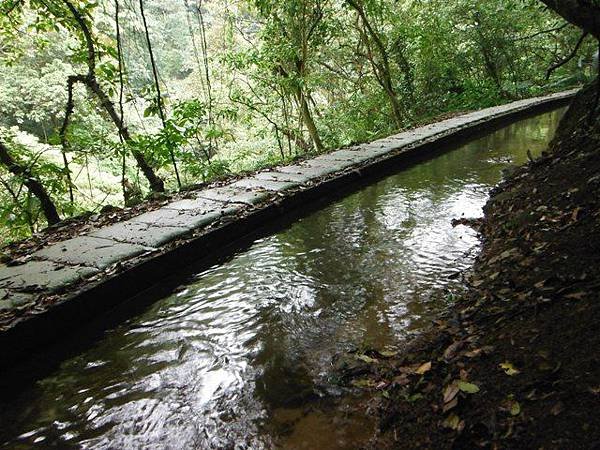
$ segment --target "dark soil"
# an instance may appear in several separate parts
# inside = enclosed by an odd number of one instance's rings
[[[461,225],[477,225],[483,240],[482,251],[472,271],[467,277],[467,291],[444,316],[396,355],[372,351],[359,356],[359,364],[344,365],[342,370],[344,383],[373,391],[376,397],[379,432],[373,443],[373,448],[445,448],[600,449],[600,119],[592,127],[582,113],[591,97],[588,89],[568,113],[548,153],[518,170],[493,191],[482,221]]]

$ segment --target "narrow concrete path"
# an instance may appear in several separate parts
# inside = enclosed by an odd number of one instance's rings
[[[192,257],[203,257],[212,249],[249,232],[251,226],[260,225],[264,220],[248,220],[273,207],[293,198],[306,201],[309,197],[301,194],[319,195],[336,187],[331,181],[358,174],[411,152],[434,152],[432,145],[441,144],[453,137],[458,138],[504,120],[511,120],[521,115],[566,104],[576,91],[569,91],[544,97],[524,100],[463,115],[368,143],[331,152],[296,164],[263,171],[220,187],[209,188],[191,193],[190,198],[173,202],[161,208],[47,247],[33,253],[29,262],[16,266],[0,265],[0,313],[15,312],[9,323],[0,323],[0,338],[21,322],[40,316],[57,305],[63,304],[77,297],[103,303],[104,307],[87,307],[89,311],[97,311],[112,306],[119,295],[126,296],[155,283],[170,270],[176,270],[177,263],[188,263]],[[175,267],[159,268],[165,261],[151,265],[146,263],[168,254]],[[123,278],[121,285],[113,284],[103,292],[99,287],[116,278]],[[176,253],[178,248],[196,245],[192,251]],[[115,296],[111,301],[103,299],[107,294]],[[85,315],[79,306],[79,316]],[[137,286],[129,286],[134,280]]]

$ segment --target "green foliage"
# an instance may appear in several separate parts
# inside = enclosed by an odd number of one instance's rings
[[[475,109],[564,88],[590,79],[594,41],[585,39],[578,56],[551,73],[546,81],[546,69],[571,53],[581,33],[533,0],[448,1],[436,0],[317,0],[169,1],[146,0],[144,4],[163,96],[156,97],[138,2],[119,2],[120,43],[117,39],[114,0],[69,0],[79,19],[64,0],[0,1],[0,127],[15,129],[8,140],[11,151],[42,180],[64,216],[122,201],[121,187],[124,178],[134,183],[137,190],[148,190],[131,154],[137,150],[172,188],[176,187],[170,154],[174,154],[184,184],[195,184],[292,160],[299,155],[370,140],[450,112]],[[38,205],[21,183],[2,170],[0,225],[10,240],[24,236],[43,226]],[[66,146],[61,146],[60,131],[65,117],[67,76],[88,73],[89,49],[81,20],[89,30],[94,53],[95,77],[132,136],[126,143],[106,108],[80,84],[74,91],[74,111],[65,134]],[[74,186],[74,205],[68,200],[68,174]],[[159,101],[165,113],[164,123],[158,116]],[[17,137],[28,136],[27,146]],[[390,106],[397,101],[397,115]],[[70,168],[64,166],[62,151]]]
[[[65,186],[62,180],[64,176],[63,168],[57,164],[49,147],[39,144],[37,140],[15,128],[9,129],[0,126],[0,140],[12,148],[11,155],[20,166],[27,167],[30,173],[42,182],[50,195],[58,199],[62,199],[57,206],[68,214],[73,212],[66,199],[66,193]],[[38,199],[33,196],[24,185],[24,178],[10,173],[2,167],[0,167],[0,217],[0,221],[6,230],[7,239],[15,239],[24,237],[31,233],[36,231],[45,224]]]

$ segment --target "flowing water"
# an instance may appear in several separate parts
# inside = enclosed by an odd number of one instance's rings
[[[450,226],[451,218],[480,216],[490,188],[500,180],[504,166],[525,163],[528,148],[534,155],[544,148],[559,121],[561,110],[521,121],[428,161],[377,182],[299,220],[274,235],[256,240],[250,247],[221,264],[180,281],[180,286],[142,313],[111,330],[83,352],[64,361],[59,368],[6,404],[0,404],[0,438],[6,448],[54,447],[117,448],[355,448],[371,433],[373,425],[333,381],[332,357],[357,347],[390,347],[427,323],[448,304],[451,292],[461,288],[455,274],[470,267],[479,244],[472,229]]]

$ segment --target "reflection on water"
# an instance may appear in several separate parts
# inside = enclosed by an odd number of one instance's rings
[[[478,242],[473,231],[465,227],[450,228],[451,218],[479,216],[489,189],[498,182],[503,166],[524,163],[527,150],[541,152],[561,115],[556,111],[516,124],[374,184],[300,220],[278,234],[256,241],[248,250],[183,282],[176,293],[155,303],[149,310],[111,331],[92,348],[64,362],[60,368],[8,405],[0,405],[1,436],[8,448],[47,447],[126,448],[272,448],[354,448],[368,435],[372,425],[343,399],[332,403],[340,392],[330,380],[332,355],[359,346],[388,347],[428,322],[447,303],[445,291],[459,287],[448,276],[469,267]]]

